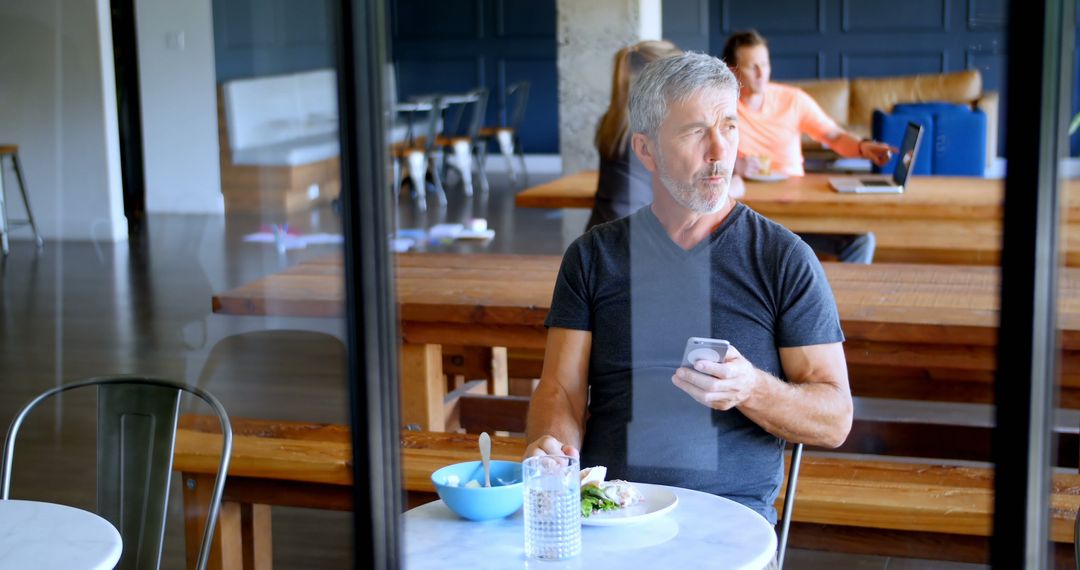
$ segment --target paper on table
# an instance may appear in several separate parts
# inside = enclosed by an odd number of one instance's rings
[[[316,233],[302,236],[301,237],[307,245],[315,244],[341,244],[344,240],[343,235],[339,234]]]
[[[254,243],[266,243],[277,244],[284,249],[302,249],[313,244],[339,244],[343,243],[343,236],[339,234],[320,233],[304,235],[299,235],[284,233],[275,235],[273,232],[258,232],[244,236],[243,241]]]
[[[491,229],[479,230],[481,231],[473,230],[464,230],[457,235],[455,239],[467,239],[488,240],[494,238],[495,234],[495,231]]]
[[[428,230],[428,234],[431,239],[456,239],[464,230],[464,226],[461,224],[447,224],[437,224],[433,226]]]

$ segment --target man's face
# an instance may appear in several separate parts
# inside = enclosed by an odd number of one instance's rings
[[[741,85],[744,94],[756,94],[763,93],[770,79],[771,69],[768,50],[765,44],[738,48],[735,55],[736,66],[733,70]]]
[[[667,114],[658,132],[656,175],[678,204],[699,214],[716,213],[726,204],[738,143],[737,97],[734,90],[702,90],[683,102],[669,104]]]

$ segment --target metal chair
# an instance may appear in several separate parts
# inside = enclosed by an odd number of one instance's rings
[[[781,528],[778,539],[778,544],[776,557],[778,570],[782,570],[786,553],[791,517],[794,503],[803,448],[803,443],[797,443],[793,447],[789,468],[787,485],[782,510],[782,517]]]
[[[5,441],[0,478],[0,500],[8,500],[16,436],[25,418],[38,404],[54,395],[78,388],[98,386],[97,513],[114,525],[120,533],[124,546],[118,569],[158,568],[160,562],[178,413],[180,391],[191,393],[209,404],[218,415],[224,437],[222,451],[197,563],[197,569],[204,569],[208,561],[232,448],[232,431],[227,413],[216,398],[202,390],[165,380],[130,376],[92,378],[53,388],[36,397],[21,409],[10,424]]]
[[[435,167],[432,158],[441,123],[441,110],[443,106],[441,98],[436,97],[426,101],[398,105],[398,109],[409,113],[409,128],[405,141],[391,144],[391,152],[394,158],[395,204],[401,184],[401,170],[403,166],[407,167],[414,195],[417,199],[417,206],[420,211],[427,211],[425,174],[431,173],[434,190],[441,205],[447,205],[447,199],[439,174],[439,169]],[[427,127],[424,135],[414,136],[414,117],[417,112],[428,112]]]
[[[512,182],[517,182],[518,178],[512,158],[515,153],[519,156],[523,180],[527,180],[527,175],[523,151],[519,136],[521,124],[528,100],[530,85],[529,81],[521,81],[508,86],[506,93],[506,100],[514,99],[513,110],[510,115],[509,121],[503,126],[494,126],[481,128],[478,135],[486,146],[487,141],[494,140],[498,143],[501,153],[505,158]],[[480,164],[482,170],[485,164]]]
[[[486,145],[480,142],[478,134],[485,116],[488,97],[488,88],[479,87],[461,95],[446,95],[443,101],[447,116],[443,133],[437,140],[437,144],[443,151],[443,176],[445,180],[448,165],[447,156],[453,154],[458,172],[460,173],[465,195],[470,197],[473,193],[472,174],[473,165],[477,166],[482,191],[488,191],[488,182],[482,166],[485,161]],[[468,121],[463,121],[468,111]]]
[[[1077,570],[1080,570],[1080,511],[1078,511],[1074,524],[1074,558]]]
[[[27,195],[27,191],[18,154],[18,145],[0,145],[0,250],[5,257],[9,252],[9,236],[11,229],[16,227],[29,226],[33,233],[37,246],[42,248],[43,242],[35,223]],[[3,161],[4,157],[10,157],[20,190],[27,218],[26,220],[13,222],[8,219],[7,209],[6,192],[3,180]]]

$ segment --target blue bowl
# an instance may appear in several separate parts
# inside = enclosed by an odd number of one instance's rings
[[[454,512],[464,518],[475,521],[493,520],[506,517],[514,513],[522,507],[524,499],[522,477],[522,467],[520,463],[511,461],[491,460],[490,465],[492,487],[483,487],[484,477],[481,461],[465,462],[447,466],[437,470],[430,476],[441,500]],[[472,480],[479,481],[480,487],[465,487]],[[457,486],[452,484],[456,477]]]

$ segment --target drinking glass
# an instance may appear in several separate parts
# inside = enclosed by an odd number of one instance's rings
[[[579,466],[578,458],[546,455],[528,458],[523,461],[525,553],[528,558],[544,560],[562,560],[575,557],[581,553],[581,512]]]

